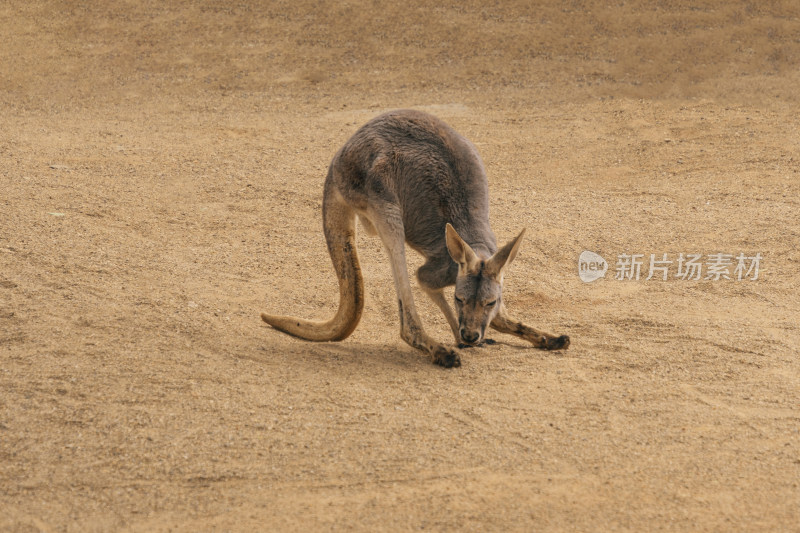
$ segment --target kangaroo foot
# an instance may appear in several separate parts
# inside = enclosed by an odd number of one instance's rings
[[[552,350],[567,349],[570,344],[570,339],[568,335],[562,335],[558,337],[550,337],[546,339],[541,348],[547,350]]]
[[[432,359],[433,363],[442,366],[446,368],[459,367],[461,366],[460,354],[455,350],[446,347],[442,345],[437,345],[432,352]]]

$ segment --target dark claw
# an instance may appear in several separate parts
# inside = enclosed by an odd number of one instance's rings
[[[486,345],[494,345],[498,343],[492,339],[487,338],[480,342],[481,343],[471,344],[459,343],[457,348],[462,349],[476,347],[482,348]]]
[[[434,357],[434,363],[446,368],[461,367],[461,362],[459,354],[456,351],[441,347],[436,350]]]
[[[549,350],[553,350],[566,349],[570,344],[570,340],[569,336],[565,335],[561,335],[560,337],[547,339],[546,345],[545,349]]]

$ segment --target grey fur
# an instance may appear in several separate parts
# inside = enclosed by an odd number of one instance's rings
[[[489,225],[488,182],[483,164],[474,145],[436,117],[419,111],[399,110],[380,115],[361,127],[336,154],[330,166],[324,189],[323,214],[326,238],[340,284],[340,307],[335,318],[325,323],[315,323],[296,318],[262,315],[263,319],[282,331],[311,340],[341,340],[356,327],[363,305],[363,290],[352,230],[353,219],[357,214],[369,234],[379,234],[388,251],[397,290],[402,338],[409,344],[430,354],[434,362],[446,366],[460,366],[460,353],[433,340],[423,330],[416,312],[406,269],[404,242],[427,259],[416,274],[420,284],[446,316],[457,342],[472,345],[482,343],[487,324],[498,330],[520,336],[545,349],[567,348],[570,340],[565,336],[557,337],[529,328],[507,316],[501,296],[504,267],[512,261],[521,241],[522,233],[498,252],[495,236]],[[455,284],[457,318],[443,297],[442,288]]]

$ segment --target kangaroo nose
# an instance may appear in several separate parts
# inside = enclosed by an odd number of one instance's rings
[[[478,332],[470,332],[463,330],[461,332],[461,336],[464,341],[469,344],[473,344],[478,340],[480,336]]]

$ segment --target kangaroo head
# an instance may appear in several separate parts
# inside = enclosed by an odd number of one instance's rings
[[[505,267],[511,263],[516,255],[524,233],[524,228],[518,236],[487,259],[482,259],[473,250],[458,234],[451,224],[446,225],[446,243],[450,256],[458,265],[458,272],[455,287],[455,306],[459,323],[459,334],[463,342],[470,345],[479,343],[483,340],[486,328],[499,311],[502,301],[503,272]]]

